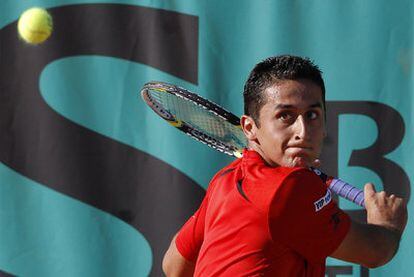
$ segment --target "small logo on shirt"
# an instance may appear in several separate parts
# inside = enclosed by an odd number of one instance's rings
[[[328,178],[328,176],[319,170],[315,168],[312,168],[311,166],[310,170],[314,172],[314,173],[320,177],[323,182],[326,182]]]
[[[331,198],[332,199],[330,190],[328,189],[325,195],[326,196],[321,197],[321,198],[314,202],[315,210],[316,212],[320,211],[320,210],[331,202]]]

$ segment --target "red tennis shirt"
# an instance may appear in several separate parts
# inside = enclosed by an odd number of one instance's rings
[[[197,211],[183,226],[176,239],[176,247],[183,257],[196,263],[195,276],[325,276],[325,260],[339,245],[347,233],[350,225],[350,219],[337,205],[332,199],[330,192],[320,178],[311,171],[305,168],[269,167],[257,152],[246,149],[242,158],[235,161],[217,173],[212,180],[201,205]]]

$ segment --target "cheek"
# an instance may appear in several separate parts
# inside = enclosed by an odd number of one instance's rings
[[[313,138],[314,136],[315,140],[320,141],[318,142],[322,143],[325,137],[325,135],[326,133],[324,128],[322,126],[321,128],[317,128],[314,132]]]
[[[310,132],[311,137],[315,139],[321,139],[324,137],[325,131],[325,125],[323,121],[319,122],[315,122],[311,123],[308,127]]]
[[[273,132],[274,140],[281,144],[287,143],[294,135],[294,130],[293,132],[292,127],[288,127],[282,126],[283,127],[275,128],[274,128]]]
[[[282,129],[272,128],[267,134],[267,144],[274,149],[274,151],[278,152],[283,150],[284,148],[288,143],[290,139],[290,135],[287,129]]]
[[[315,150],[315,155],[319,156],[321,152],[323,145],[323,144],[325,137],[325,131],[320,129],[315,131],[312,137],[312,143]]]

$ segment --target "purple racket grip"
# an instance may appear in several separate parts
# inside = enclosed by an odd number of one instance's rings
[[[362,207],[365,207],[364,200],[364,195],[363,191],[357,188],[356,188],[348,183],[343,181],[340,179],[331,177],[325,174],[319,170],[314,168],[310,169],[321,178],[325,183],[329,184],[329,189],[333,192],[339,196],[348,200]]]

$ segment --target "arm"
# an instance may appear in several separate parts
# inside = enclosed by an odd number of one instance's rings
[[[393,196],[395,195],[387,196],[384,191],[376,193],[372,184],[367,184],[364,189],[365,201],[367,212],[367,224],[358,223],[352,220],[350,230],[340,245],[331,255],[332,257],[346,261],[361,264],[367,267],[372,268],[383,265],[390,261],[398,250],[399,242],[407,221],[407,209],[403,199]]]
[[[169,277],[179,277],[192,276],[194,272],[196,260],[204,238],[204,228],[206,209],[207,207],[208,197],[205,197],[202,202],[199,208],[194,215],[190,217],[177,234],[173,238],[167,251],[164,256],[162,266],[164,273]]]
[[[189,277],[193,276],[195,265],[193,262],[187,260],[181,255],[176,246],[175,242],[177,235],[175,235],[171,242],[170,246],[165,254],[163,259],[162,266],[164,273],[169,277],[179,277],[177,276],[184,277],[189,276]]]

